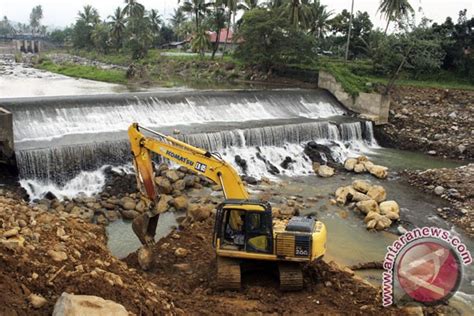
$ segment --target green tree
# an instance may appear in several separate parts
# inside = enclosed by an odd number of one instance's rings
[[[30,24],[33,35],[37,32],[38,32],[41,24],[41,21],[43,17],[43,12],[42,7],[43,6],[39,5],[35,7],[34,7],[31,12],[30,15]]]
[[[141,4],[139,3],[135,0],[125,0],[126,5],[124,9],[125,12],[128,17],[143,17],[145,12],[145,7]]]
[[[100,17],[96,9],[89,5],[84,6],[82,11],[79,11],[77,20],[74,26],[72,34],[72,38],[73,46],[77,48],[90,48],[94,47],[94,43],[92,39],[92,33],[96,24],[100,23]]]
[[[0,35],[7,36],[7,35],[11,35],[15,33],[15,29],[14,28],[11,24],[7,17],[8,16],[4,16],[2,20],[0,22]]]
[[[78,13],[79,17],[79,20],[82,20],[85,24],[93,26],[94,25],[100,22],[100,17],[98,13],[97,9],[96,9],[90,5],[87,5],[83,7],[83,11]]]
[[[233,21],[232,25],[235,32],[235,18],[237,13],[239,0],[224,0],[224,4],[228,11],[227,16],[227,25],[225,39],[223,53],[225,53],[227,45],[229,35],[229,31],[231,27],[231,19],[233,19]],[[225,27],[224,22],[221,28]]]
[[[118,50],[123,46],[123,39],[126,27],[126,25],[127,19],[125,14],[125,10],[123,10],[119,7],[117,7],[113,15],[109,16],[110,21],[109,23],[111,27],[110,31],[111,33],[111,37],[114,43],[115,48]]]
[[[195,23],[195,31],[198,32],[200,31],[200,24],[202,18],[209,12],[210,8],[213,4],[211,3],[206,2],[206,0],[185,0],[182,7],[181,7],[184,12],[190,13],[194,15]]]
[[[208,36],[205,30],[203,29],[202,29],[195,33],[191,42],[191,47],[194,52],[199,52],[200,55],[203,56],[206,49],[210,47],[210,44]]]
[[[314,38],[295,28],[289,24],[288,19],[276,11],[258,8],[247,12],[243,15],[243,21],[238,35],[245,39],[239,46],[235,53],[236,57],[240,59],[247,64],[260,66],[265,70],[269,70],[276,65],[283,64],[312,64],[316,55],[312,49],[315,47]]]
[[[381,2],[378,10],[387,20],[387,24],[385,30],[385,34],[386,34],[390,23],[393,21],[396,21],[413,13],[414,11],[408,0],[381,0]]]
[[[174,12],[170,20],[173,30],[177,37],[176,40],[180,41],[180,39],[182,28],[183,23],[187,20],[181,8],[177,8],[179,9],[174,9]]]
[[[142,59],[147,55],[148,51],[152,44],[154,39],[152,30],[151,21],[143,16],[131,16],[128,20],[126,31],[126,36],[127,40],[125,45],[132,54],[132,58],[137,59]]]
[[[54,43],[58,45],[64,45],[70,41],[71,41],[73,29],[70,27],[66,27],[66,28],[62,30],[58,30],[58,29],[52,31],[49,35],[49,39]]]
[[[289,23],[293,26],[297,28],[302,27],[300,28],[306,29],[309,27],[312,17],[312,9],[311,5],[310,0],[286,0],[282,7],[282,14],[289,18]]]
[[[328,11],[326,5],[322,5],[319,0],[315,0],[311,5],[311,21],[309,25],[311,29],[309,30],[314,34],[315,34],[317,38],[321,38],[325,36],[330,27],[329,21],[334,11]]]
[[[105,54],[107,53],[110,46],[109,33],[110,35],[110,28],[109,24],[105,23],[99,23],[95,24],[91,34],[91,39],[93,43],[96,50],[100,52]]]
[[[212,48],[212,55],[211,59],[214,59],[215,55],[218,50],[220,41],[220,34],[221,29],[225,28],[226,24],[227,16],[225,11],[223,5],[221,5],[216,1],[214,4],[214,8],[211,12],[209,17],[210,19],[210,23],[211,29],[213,29],[216,34],[216,38]],[[228,36],[228,32],[225,40],[227,41]],[[228,11],[228,16],[232,15]]]
[[[153,9],[149,12],[148,17],[150,21],[151,30],[155,39],[155,44],[158,44],[160,36],[160,32],[161,26],[163,22],[159,13],[158,10]]]
[[[242,0],[238,5],[238,10],[242,10],[247,11],[255,9],[259,7],[259,0]]]

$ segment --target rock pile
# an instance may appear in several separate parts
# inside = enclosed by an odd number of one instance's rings
[[[381,185],[372,185],[368,182],[363,180],[355,180],[352,185],[338,188],[335,193],[337,203],[341,205],[349,204],[350,208],[357,208],[365,217],[364,221],[367,225],[367,229],[371,229],[382,230],[391,226],[392,222],[400,219],[400,209],[398,203],[395,201],[386,201],[387,195],[386,191]]]
[[[314,162],[313,163],[313,169],[314,173],[321,177],[326,178],[331,177],[333,176],[335,172],[334,168],[331,167],[326,165],[320,165],[320,163]]]
[[[387,178],[388,174],[388,168],[383,166],[377,165],[372,162],[365,156],[360,156],[356,158],[348,158],[344,163],[344,168],[348,171],[352,171],[356,173],[363,173],[368,172],[378,178],[383,179]]]

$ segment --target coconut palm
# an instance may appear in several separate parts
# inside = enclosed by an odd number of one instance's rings
[[[334,11],[328,11],[326,5],[322,5],[319,0],[315,0],[311,5],[312,15],[312,20],[310,24],[311,32],[316,35],[317,39],[325,36],[325,34],[329,27],[329,23],[328,22],[332,15]]]
[[[414,11],[408,0],[381,0],[381,2],[378,11],[383,15],[384,15],[387,20],[387,24],[385,30],[385,34],[386,34],[390,23],[403,17],[407,16]]]
[[[97,9],[96,9],[90,5],[87,5],[83,7],[83,11],[78,13],[79,19],[83,21],[85,24],[90,25],[94,25],[99,23],[100,21],[100,17],[98,13]]]
[[[191,43],[191,47],[193,51],[198,52],[199,52],[202,57],[204,54],[205,49],[209,48],[210,44],[208,36],[204,29],[202,29],[197,31],[194,35],[194,37]]]
[[[287,15],[289,19],[290,24],[297,28],[299,27],[306,28],[309,26],[311,18],[312,12],[310,0],[287,0],[285,4],[283,5],[283,9],[282,14]]]
[[[126,25],[127,19],[125,15],[125,11],[123,10],[119,7],[117,7],[114,13],[114,15],[108,17],[112,21],[108,23],[111,25],[111,35],[116,45],[117,50],[121,47],[122,47],[123,41],[123,37],[126,27]]]
[[[183,4],[182,9],[185,13],[186,12],[193,14],[195,18],[195,25],[197,33],[200,29],[200,22],[201,20],[208,11],[209,13],[209,8],[214,4],[210,3],[207,3],[206,0],[185,0]]]
[[[231,19],[233,19],[232,25],[235,27],[235,19],[239,4],[239,0],[224,0],[224,4],[228,10],[229,11],[227,17],[227,26],[225,39],[223,51],[225,52],[226,50],[229,34],[229,32],[231,24]]]
[[[149,17],[151,24],[152,31],[155,33],[157,33],[160,31],[161,25],[163,22],[159,13],[158,10],[152,9],[149,13]]]
[[[145,11],[145,9],[143,5],[137,2],[137,0],[125,0],[126,5],[124,9],[124,10],[129,17],[141,17],[144,15]]]
[[[170,19],[171,24],[174,30],[175,34],[177,34],[177,39],[179,42],[179,35],[181,31],[181,25],[186,21],[186,17],[180,7],[179,9],[174,9],[174,11],[173,15]]]

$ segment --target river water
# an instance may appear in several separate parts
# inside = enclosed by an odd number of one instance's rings
[[[81,192],[90,195],[100,192],[105,182],[104,165],[130,170],[130,152],[126,134],[127,127],[134,121],[168,134],[179,129],[177,137],[197,146],[213,151],[218,151],[242,173],[258,177],[265,176],[286,184],[270,188],[282,196],[299,195],[304,198],[322,196],[307,212],[316,214],[327,226],[329,233],[327,258],[345,265],[382,260],[387,248],[398,236],[389,232],[368,232],[364,227],[362,219],[354,212],[330,205],[328,197],[337,187],[351,183],[354,178],[340,175],[327,179],[321,179],[312,174],[311,161],[303,152],[303,145],[311,140],[330,148],[332,158],[340,162],[351,156],[366,154],[374,161],[395,170],[458,166],[456,162],[441,160],[421,154],[379,147],[374,137],[372,123],[355,119],[326,92],[318,90],[197,91],[156,89],[151,92],[133,92],[123,86],[73,79],[16,65],[10,61],[0,64],[0,105],[13,112],[16,153],[20,171],[21,182],[32,198],[40,198],[50,190],[58,196],[74,196]],[[436,209],[445,205],[445,201],[426,196],[395,177],[383,181],[375,180],[365,174],[356,178],[366,178],[387,188],[389,199],[397,200],[402,208],[402,218],[416,226],[435,225],[456,232],[452,226],[436,215]],[[116,256],[123,257],[140,247],[130,228],[130,223],[118,221],[108,226],[109,246]],[[474,276],[472,269],[467,269],[461,289],[467,302],[456,297],[452,304],[468,312],[474,303],[472,283]],[[159,219],[158,238],[167,234],[176,224],[175,214],[166,214]],[[364,273],[367,279],[380,285],[380,271]],[[249,169],[243,170],[234,161],[236,154],[248,161]],[[294,161],[287,170],[279,166],[287,156]],[[474,249],[473,241],[460,234],[469,249]],[[257,193],[260,188],[254,187],[252,192]]]

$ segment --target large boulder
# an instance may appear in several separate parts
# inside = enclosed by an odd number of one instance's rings
[[[365,200],[356,203],[356,207],[362,212],[366,214],[367,214],[370,212],[380,213],[379,207],[377,202],[374,200]]]
[[[348,158],[344,163],[344,168],[348,171],[353,171],[355,166],[357,163],[357,159],[355,158]]]
[[[186,185],[185,181],[182,179],[179,180],[172,184],[174,190],[179,191],[183,191],[185,189]]]
[[[155,180],[156,186],[157,184],[158,190],[159,192],[165,194],[170,194],[173,190],[173,188],[169,179],[165,177],[156,177]]]
[[[194,175],[190,174],[187,174],[183,179],[184,182],[186,187],[193,187],[195,183],[200,179]]]
[[[388,168],[383,166],[377,165],[372,165],[368,170],[371,174],[378,178],[384,179],[387,178],[388,174]]]
[[[369,212],[364,220],[364,221],[367,225],[367,229],[373,229],[382,230],[389,227],[392,223],[392,222],[389,218],[384,215],[379,214],[375,212]]]
[[[383,187],[379,185],[374,185],[376,186],[373,186],[368,190],[367,195],[379,203],[384,201],[386,198],[386,192],[384,188]]]
[[[86,295],[76,295],[63,292],[54,307],[52,316],[80,316],[84,315],[91,316],[127,316],[129,315],[124,306],[110,300],[105,300],[101,297]]]
[[[134,210],[136,206],[136,204],[135,200],[129,197],[123,197],[121,200],[121,205],[123,209],[128,210]]]
[[[139,250],[137,256],[138,262],[141,268],[145,271],[149,270],[152,266],[153,262],[153,252],[152,248],[146,246],[142,246]]]
[[[343,205],[347,203],[348,201],[352,200],[352,196],[357,192],[350,186],[345,186],[347,187],[341,187],[336,190],[335,194],[337,203]]]
[[[190,204],[188,208],[187,214],[188,214],[192,221],[202,221],[210,217],[211,213],[214,208],[215,207],[211,204],[203,204],[205,205],[197,204]]]
[[[361,173],[366,172],[366,168],[365,168],[364,164],[360,163],[356,163],[358,164],[355,164],[354,168],[354,172],[357,173]]]
[[[180,178],[178,172],[175,170],[167,170],[165,173],[165,177],[167,178],[173,183],[179,180]]]
[[[371,186],[371,185],[368,181],[362,180],[355,180],[354,182],[353,180],[352,186],[354,189],[362,193],[367,193]]]
[[[357,202],[364,201],[372,199],[371,198],[365,194],[356,191],[352,196],[352,201]]]
[[[309,141],[306,145],[304,149],[304,153],[312,160],[310,161],[318,163],[321,165],[326,164],[332,165],[330,166],[336,165],[336,161],[333,159],[331,150],[329,146],[321,144],[319,144],[314,141]]]
[[[188,200],[186,196],[182,195],[176,197],[169,203],[175,207],[177,211],[186,211],[188,207]]]
[[[385,215],[387,217],[392,220],[398,220],[400,217],[400,209],[398,203],[394,201],[385,201],[379,204],[379,206],[381,214]]]
[[[160,197],[160,199],[156,205],[156,213],[159,214],[166,212],[169,208],[169,202],[173,199],[171,196],[162,194]]]
[[[330,177],[334,175],[334,169],[326,165],[321,165],[318,169],[318,175],[321,177],[326,178]]]

